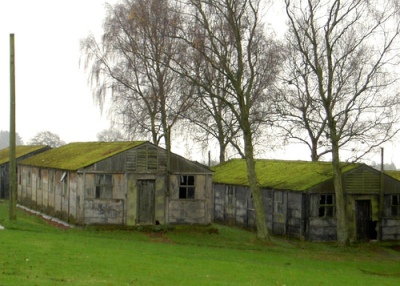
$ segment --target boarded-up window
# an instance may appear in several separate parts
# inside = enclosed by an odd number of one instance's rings
[[[391,208],[391,214],[393,217],[397,217],[400,216],[400,195],[392,195]]]
[[[334,217],[334,209],[335,211],[334,204],[334,195],[332,194],[322,194],[320,195],[319,212],[319,217]]]
[[[112,175],[110,174],[97,174],[96,177],[95,197],[96,198],[112,198],[112,191],[113,187],[112,180]]]
[[[158,150],[156,147],[150,146],[144,146],[137,149],[136,160],[136,170],[139,171],[157,170],[158,166]]]
[[[195,197],[195,177],[192,175],[180,175],[179,180],[180,183],[179,188],[179,198],[182,199],[194,199]]]

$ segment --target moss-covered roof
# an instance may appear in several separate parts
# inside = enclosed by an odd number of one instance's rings
[[[20,162],[20,164],[29,165],[46,168],[50,168],[74,171],[91,165],[99,161],[103,160],[119,153],[138,146],[148,141],[132,141],[130,142],[82,142],[72,143],[44,152]]]
[[[19,158],[28,154],[39,150],[48,147],[45,145],[19,145],[21,146],[16,146],[16,158]],[[9,162],[9,158],[10,150],[7,146],[7,148],[1,149],[0,152],[0,165],[5,163]]]
[[[266,188],[303,191],[333,178],[332,164],[328,162],[290,161],[278,160],[264,160],[258,159],[256,162],[256,170],[260,186]],[[245,159],[234,159],[211,168],[214,171],[213,178],[214,183],[248,186],[247,171]],[[361,165],[362,164],[348,164],[343,166],[343,172],[346,172]]]
[[[395,179],[400,181],[400,170],[388,170],[383,172],[391,177],[395,178]]]

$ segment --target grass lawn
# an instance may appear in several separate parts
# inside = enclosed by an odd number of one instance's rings
[[[311,243],[274,237],[271,244],[256,240],[254,233],[236,228],[219,225],[208,227],[178,227],[165,231],[114,230],[89,227],[84,229],[77,228],[65,230],[53,227],[39,217],[30,215],[18,209],[16,222],[8,222],[8,203],[0,200],[0,223],[6,230],[0,230],[0,285],[288,285],[400,285],[400,250],[400,243],[391,242],[358,244],[347,247],[337,247],[335,243]]]

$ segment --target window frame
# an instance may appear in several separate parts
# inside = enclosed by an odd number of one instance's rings
[[[183,199],[186,200],[195,199],[196,189],[195,175],[185,174],[183,174],[178,176],[179,185],[178,194],[179,199]]]
[[[96,199],[112,199],[113,197],[113,178],[112,174],[107,173],[104,173],[100,174],[95,174],[95,178],[94,197]]]
[[[391,216],[394,217],[400,217],[400,194],[392,194],[391,197],[391,207],[390,212],[391,210]],[[396,198],[396,201],[393,199]]]
[[[321,218],[334,218],[336,214],[335,211],[335,195],[333,194],[320,194],[319,197],[318,217]]]
[[[226,195],[227,193],[227,205],[229,206],[233,206],[234,204],[235,199],[236,201],[236,194],[235,190],[233,186],[227,186]]]

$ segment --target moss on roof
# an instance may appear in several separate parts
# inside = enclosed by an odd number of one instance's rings
[[[391,177],[395,178],[395,179],[400,181],[400,170],[388,170],[383,172]]]
[[[39,150],[48,146],[45,145],[19,145],[21,146],[16,146],[16,158],[19,158],[28,154]],[[9,156],[10,150],[7,146],[7,148],[1,149],[0,152],[0,164],[3,164],[9,162]]]
[[[303,191],[333,178],[333,172],[331,162],[288,161],[280,160],[264,160],[258,159],[256,162],[256,170],[258,177],[259,183],[261,187],[289,190]],[[212,168],[214,172],[213,177],[213,182],[217,183],[237,185],[248,186],[247,171],[245,159],[234,159],[219,165]],[[347,164],[343,166],[343,173],[359,166],[362,164]]]
[[[50,168],[74,171],[88,166],[124,151],[138,146],[148,141],[133,141],[131,142],[83,142],[71,143],[42,153],[27,159],[20,162],[20,164],[28,165],[46,168]]]

